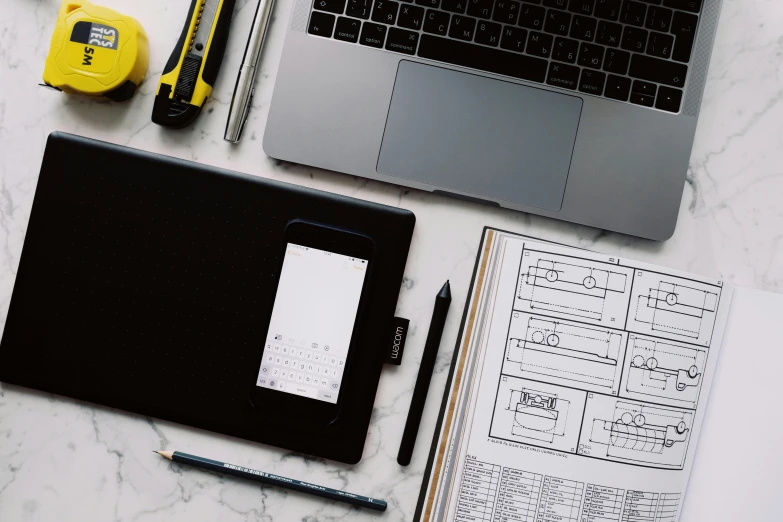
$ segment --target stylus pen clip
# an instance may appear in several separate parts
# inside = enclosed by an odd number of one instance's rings
[[[239,143],[252,105],[257,67],[260,59],[271,14],[274,0],[260,0],[255,15],[233,96],[225,133],[224,139],[232,143]]]

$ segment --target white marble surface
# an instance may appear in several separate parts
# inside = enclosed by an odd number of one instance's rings
[[[167,132],[150,123],[152,99],[159,75],[178,34],[188,0],[103,0],[103,4],[137,17],[150,35],[152,56],[148,79],[132,102],[119,105],[63,95],[38,87],[59,3],[55,0],[3,0],[0,12],[0,317],[4,324],[47,134],[57,129],[258,175],[408,208],[417,214],[418,221],[398,311],[413,320],[403,367],[384,370],[362,462],[353,467],[292,455],[286,451],[0,384],[0,521],[46,521],[357,520],[375,517],[391,521],[411,520],[482,227],[487,225],[701,273],[759,289],[783,291],[783,4],[778,0],[725,0],[677,232],[669,242],[656,244],[527,215],[466,204],[397,187],[270,160],[260,145],[292,0],[278,0],[246,137],[240,148],[230,146],[221,140],[232,89],[256,1],[238,0],[226,63],[208,108],[193,127],[179,132]],[[158,448],[177,449],[387,499],[389,511],[382,516],[298,494],[181,468],[151,453]],[[451,279],[454,301],[412,465],[400,469],[395,458],[435,293],[445,278]]]

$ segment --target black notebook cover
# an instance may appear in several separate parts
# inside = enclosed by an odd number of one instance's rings
[[[414,215],[408,211],[244,175],[55,132],[49,137],[0,349],[0,380],[344,462],[357,462],[361,457],[384,357],[384,343],[392,323],[415,221]],[[341,423],[305,431],[291,427],[281,418],[268,418],[248,403],[247,390],[254,381],[282,256],[285,225],[296,218],[367,234],[375,243],[374,267],[365,311],[355,333],[353,368],[361,368],[343,385]]]

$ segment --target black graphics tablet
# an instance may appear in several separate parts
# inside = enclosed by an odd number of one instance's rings
[[[414,215],[408,211],[226,171],[56,132],[49,137],[0,349],[0,381],[33,388],[352,464],[361,458],[415,222]],[[299,331],[272,332],[283,320],[270,321],[276,306],[278,285],[305,291],[289,309],[310,311],[313,321],[345,323],[338,341],[310,339]],[[348,293],[356,296],[348,313],[354,320],[327,317],[306,298],[320,295],[321,280],[307,260],[309,255],[326,256],[352,291],[339,296],[344,309]],[[311,408],[328,405],[335,414],[302,428]],[[317,358],[318,364],[289,374],[282,366]],[[285,285],[286,256],[292,256],[293,275]],[[273,404],[291,404],[288,416]]]

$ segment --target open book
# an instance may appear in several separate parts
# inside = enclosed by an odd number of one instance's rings
[[[486,229],[417,512],[417,521],[611,522],[677,522],[702,425],[732,297],[732,289],[722,282],[616,257],[541,242],[497,230]]]

